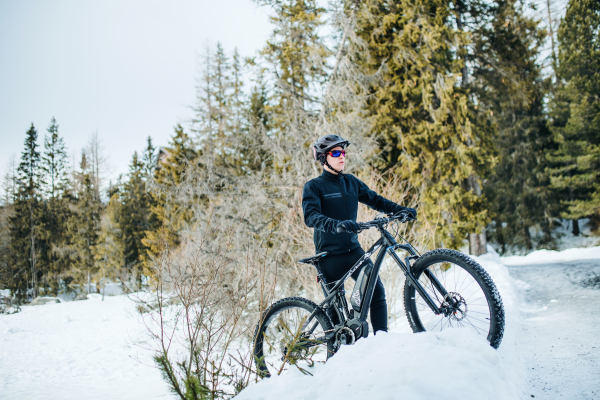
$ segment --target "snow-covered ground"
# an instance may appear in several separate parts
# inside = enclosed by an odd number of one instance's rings
[[[438,333],[411,334],[404,320],[398,320],[391,332],[359,340],[355,346],[345,346],[326,364],[315,367],[312,376],[304,376],[298,371],[259,382],[242,392],[239,399],[427,399],[434,398],[457,399],[492,399],[557,398],[600,398],[600,344],[596,347],[600,313],[596,306],[600,301],[600,269],[598,261],[572,261],[587,258],[600,259],[600,248],[554,252],[540,251],[524,257],[499,257],[494,252],[477,258],[497,284],[503,299],[507,316],[504,340],[498,350],[492,349],[485,340],[469,331],[449,330]],[[0,315],[0,399],[174,399],[160,373],[154,366],[149,352],[134,343],[146,337],[146,331],[135,311],[135,303],[126,296],[107,296],[103,302],[93,294],[90,300],[23,307],[23,312],[12,315]],[[563,263],[547,265],[549,261]]]
[[[90,295],[91,300],[66,302],[36,306],[24,306],[21,313],[10,315],[0,315],[0,400],[37,399],[41,400],[96,399],[173,399],[159,371],[154,367],[150,354],[137,346],[134,342],[145,338],[146,330],[137,317],[134,302],[126,296],[105,297],[105,301],[101,301],[101,295]]]

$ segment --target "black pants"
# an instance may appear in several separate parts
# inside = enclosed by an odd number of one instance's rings
[[[358,248],[348,253],[327,256],[321,261],[319,266],[325,277],[328,283],[341,279],[346,272],[366,253],[362,248]],[[379,276],[374,289],[370,310],[371,323],[375,332],[380,331],[387,331],[387,306],[384,287]],[[352,274],[352,278],[356,281],[359,275],[361,269],[359,269]],[[364,265],[373,264],[369,259]]]

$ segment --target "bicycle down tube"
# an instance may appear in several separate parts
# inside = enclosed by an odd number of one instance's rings
[[[412,274],[409,263],[410,255],[407,259],[407,266],[402,262],[395,251],[396,247],[407,251],[412,256],[417,256],[412,246],[399,244],[383,226],[378,227],[381,234],[381,240],[384,247],[380,251],[378,255],[373,269],[369,277],[366,293],[361,304],[360,319],[366,320],[369,310],[375,286],[385,254],[388,252],[404,273],[406,277],[416,289],[436,315],[441,313],[441,311],[418,281]],[[436,278],[436,287],[438,284],[441,288],[441,291],[446,292]]]

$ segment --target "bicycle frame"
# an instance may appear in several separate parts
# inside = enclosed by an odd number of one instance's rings
[[[324,309],[333,307],[339,318],[341,327],[345,325],[348,320],[358,318],[366,326],[367,318],[375,286],[385,255],[389,254],[403,272],[406,277],[419,293],[434,313],[438,315],[443,312],[435,303],[416,278],[412,275],[410,260],[420,257],[417,252],[409,242],[399,245],[383,224],[376,226],[382,236],[350,269],[330,290],[322,283],[323,288],[327,297],[319,304],[319,308]],[[349,314],[344,288],[345,281],[369,259],[379,248],[379,252],[368,280],[366,290],[360,302],[360,310],[357,317],[354,310]],[[446,297],[447,293],[443,286],[433,274],[426,269],[425,273],[437,290]],[[406,250],[409,255],[403,262],[396,252],[397,249]],[[316,311],[309,316],[307,326],[315,315]],[[368,337],[368,327],[366,332],[362,332],[362,337]],[[322,281],[322,274],[317,267],[319,275]],[[329,340],[333,333],[326,336]],[[310,331],[315,329],[316,325]]]

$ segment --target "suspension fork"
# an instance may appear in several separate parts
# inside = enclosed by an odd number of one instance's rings
[[[395,246],[388,247],[388,252],[392,258],[393,258],[403,271],[406,277],[409,281],[411,285],[413,285],[427,304],[436,315],[441,314],[442,312],[429,295],[414,276],[410,270],[401,260],[398,256],[395,251]],[[407,258],[407,262],[410,267],[409,261]]]
[[[432,283],[435,288],[446,298],[446,296],[448,293],[441,283],[437,278],[429,269],[425,269],[424,273],[427,277]]]

